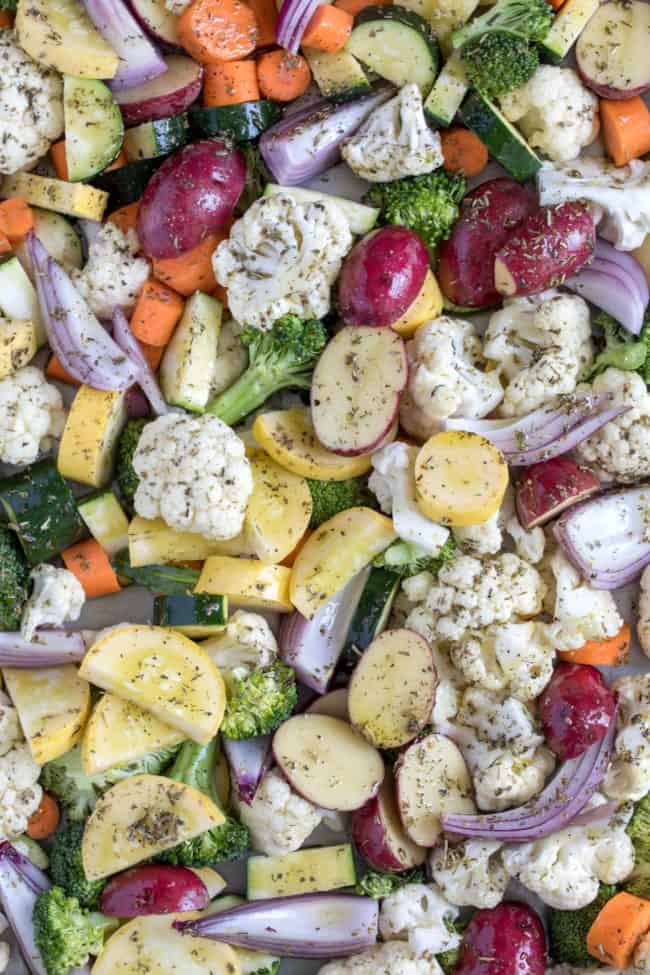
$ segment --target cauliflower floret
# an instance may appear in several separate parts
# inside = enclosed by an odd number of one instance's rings
[[[230,387],[243,373],[246,369],[249,361],[248,351],[241,341],[240,336],[242,330],[241,325],[233,319],[229,319],[221,326],[217,347],[217,355],[211,387],[210,398],[215,397]]]
[[[321,824],[322,814],[319,809],[293,791],[289,784],[278,769],[271,769],[260,784],[252,804],[248,805],[234,799],[241,821],[249,828],[253,849],[269,855],[284,854],[298,850],[309,836]]]
[[[620,800],[639,801],[648,791],[650,780],[650,672],[621,678],[613,683],[612,689],[617,692],[619,701],[619,728],[616,739],[611,763],[604,781],[603,790],[608,797]]]
[[[590,384],[583,384],[577,387],[576,394],[606,394],[611,397],[610,406],[622,405],[630,407],[628,411],[606,424],[576,447],[579,459],[586,464],[597,468],[599,473],[607,480],[614,480],[624,483],[630,483],[647,478],[650,474],[650,393],[642,377],[635,372],[608,368]]]
[[[368,484],[370,490],[375,494],[384,513],[392,515],[395,531],[402,540],[415,544],[432,556],[438,555],[449,536],[449,530],[427,518],[421,511],[416,500],[414,469],[418,448],[409,446],[399,441],[395,441],[372,454],[373,471],[370,476]]]
[[[431,956],[418,957],[405,942],[387,942],[345,959],[330,962],[320,969],[317,975],[442,975],[442,970],[436,959]]]
[[[469,554],[477,556],[494,555],[499,553],[503,544],[503,539],[500,512],[498,511],[486,521],[478,525],[458,526],[452,528],[452,533],[456,542],[463,551]]]
[[[413,83],[404,86],[398,94],[373,112],[352,137],[343,145],[342,156],[350,168],[360,177],[370,182],[386,182],[408,176],[415,176],[429,173],[441,166],[443,161],[440,136],[431,130],[425,119],[421,93],[417,85]]]
[[[640,591],[638,605],[638,610],[637,633],[640,644],[646,656],[650,657],[650,565],[644,569],[640,582]]]
[[[496,841],[478,840],[466,840],[456,845],[450,845],[446,842],[436,847],[432,852],[429,860],[432,877],[449,902],[460,907],[495,908],[503,898],[510,879],[502,863],[500,852],[502,844]]]
[[[16,710],[7,703],[1,702],[0,707],[0,840],[7,838],[13,839],[24,832],[29,818],[38,807],[42,796],[42,790],[38,783],[40,768],[33,760],[20,728]]]
[[[217,281],[228,290],[230,310],[235,320],[263,330],[269,330],[278,318],[290,313],[305,318],[321,318],[329,311],[331,304],[331,288],[338,275],[343,259],[351,247],[353,239],[346,216],[338,206],[325,202],[300,203],[286,195],[279,194],[256,200],[232,227],[229,239],[221,243],[214,252],[212,262]]]
[[[241,531],[248,501],[253,485],[250,465],[245,455],[245,446],[237,434],[218,418],[210,415],[192,416],[170,413],[147,424],[140,437],[133,459],[133,467],[140,479],[134,499],[135,510],[140,516],[151,519],[161,516],[173,529],[198,533],[210,539],[222,540],[233,538]]]
[[[420,327],[412,340],[406,344],[409,363],[409,381],[400,406],[400,421],[409,434],[425,440],[439,430],[442,421],[450,417],[482,418],[496,408],[503,398],[503,390],[497,371],[485,372],[480,340],[473,324],[469,321],[442,316]]]
[[[599,129],[598,98],[583,85],[576,71],[570,68],[542,65],[524,85],[500,98],[501,107],[506,118],[520,129],[530,146],[552,160],[565,161],[576,159],[584,146],[589,145],[597,135]]]
[[[210,656],[220,671],[236,672],[238,676],[244,676],[253,670],[270,665],[278,658],[278,647],[275,637],[266,619],[259,614],[238,610],[229,619],[223,631],[213,638],[203,642],[202,646]]]
[[[124,234],[114,223],[108,222],[101,226],[89,247],[88,260],[83,269],[72,271],[71,276],[77,290],[87,303],[93,313],[100,319],[110,320],[116,307],[127,310],[132,307],[150,274],[151,265],[144,257],[136,257],[140,245],[135,231],[129,230]]]
[[[49,149],[51,144],[63,133],[64,125],[62,79],[56,71],[36,63],[19,47],[14,31],[5,29],[0,32],[0,60],[2,67],[0,74],[0,174],[12,174],[22,170],[30,170]]]
[[[582,826],[569,827],[540,840],[505,847],[502,853],[505,869],[550,907],[562,910],[578,910],[595,900],[600,883],[615,884],[624,880],[634,868],[634,850],[632,842],[625,829],[631,814],[631,807],[622,807],[611,819]]]
[[[477,556],[497,554],[502,549],[504,531],[513,541],[517,555],[525,561],[533,565],[541,561],[544,554],[546,541],[543,529],[539,527],[527,530],[520,524],[515,508],[515,499],[512,485],[508,485],[501,507],[490,519],[482,524],[458,527],[452,529],[455,540],[464,551]]]
[[[547,605],[554,619],[549,628],[549,635],[557,650],[562,651],[581,648],[587,641],[607,639],[617,634],[624,623],[611,592],[592,588],[582,577],[578,571],[567,559],[562,549],[557,548],[545,562],[547,585]]]
[[[432,886],[419,883],[412,883],[404,886],[385,898],[381,904],[379,920],[379,930],[384,941],[397,940],[408,940],[410,948],[417,954],[429,953],[434,954],[455,948],[460,944],[461,938],[459,934],[449,928],[446,922],[453,921],[459,914],[458,908],[451,904]]]
[[[66,569],[57,568],[48,564],[40,564],[31,571],[30,578],[33,584],[32,592],[24,607],[21,622],[21,635],[26,640],[32,640],[37,629],[44,625],[60,626],[65,622],[78,620],[85,602],[85,592],[75,575]]]
[[[17,743],[23,741],[23,736],[18,719],[17,712],[9,703],[2,702],[0,705],[0,756],[4,755]]]
[[[548,403],[559,395],[572,393],[584,368],[593,361],[589,307],[581,297],[552,290],[531,296],[507,299],[502,309],[491,315],[485,337],[484,354],[498,365],[498,373],[508,383],[498,412],[507,417],[524,415]]]
[[[41,370],[32,366],[27,366],[0,381],[0,462],[15,465],[26,465],[35,461],[39,453],[50,448],[52,438],[58,438],[63,431],[66,416],[61,395],[57,388],[47,382]]]
[[[446,733],[450,726],[449,724],[456,714],[458,710],[463,681],[461,675],[455,670],[446,652],[437,645],[433,614],[422,604],[412,609],[403,624],[407,628],[419,633],[428,643],[431,649],[434,667],[437,677],[435,700],[431,716],[431,724],[436,731]],[[418,576],[404,581],[405,586]],[[430,576],[432,583],[434,577]]]
[[[543,623],[528,621],[490,626],[480,631],[466,634],[460,643],[451,645],[450,654],[452,662],[468,683],[479,685],[490,690],[503,691],[523,701],[531,701],[538,697],[549,682],[553,673],[555,654],[549,631]]]

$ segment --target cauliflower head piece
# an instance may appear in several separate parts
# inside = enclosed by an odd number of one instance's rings
[[[434,954],[457,948],[461,941],[461,936],[446,922],[453,922],[458,915],[458,908],[447,901],[443,895],[434,886],[420,883],[411,883],[400,888],[384,899],[381,904],[379,920],[379,930],[384,941],[397,940],[407,940],[412,950],[418,955],[427,952]]]
[[[603,640],[615,636],[623,625],[623,621],[611,592],[592,588],[569,561],[561,549],[557,548],[545,561],[545,576],[547,583],[547,605],[554,618],[548,628],[549,637],[559,651],[578,649],[590,640]]]
[[[489,690],[502,691],[522,701],[532,701],[542,692],[552,677],[555,657],[554,645],[548,628],[542,623],[534,621],[524,621],[489,626],[483,630],[467,634],[460,642],[451,645],[450,656],[453,663],[468,684],[474,684]]]
[[[127,310],[132,307],[150,274],[151,266],[148,260],[137,256],[139,249],[137,234],[132,229],[124,233],[114,224],[106,221],[98,231],[94,240],[90,243],[87,262],[82,270],[72,269],[71,276],[75,287],[95,315],[100,319],[111,320],[115,306]]]
[[[390,941],[347,958],[333,961],[319,969],[318,975],[442,975],[442,970],[435,958],[429,955],[417,956],[406,942]]]
[[[409,381],[400,405],[400,420],[403,427],[412,435],[420,439],[426,439],[439,430],[443,421],[450,417],[482,418],[498,406],[504,395],[498,372],[485,372],[480,340],[474,325],[469,321],[442,316],[420,327],[412,340],[407,343],[407,353],[409,365]]]
[[[239,676],[245,676],[256,669],[266,667],[273,663],[278,658],[278,647],[276,639],[266,619],[259,614],[238,609],[229,619],[223,631],[213,638],[202,642],[202,646],[220,670]]]
[[[37,809],[42,797],[42,790],[38,782],[41,770],[32,758],[19,724],[17,712],[7,701],[2,700],[0,704],[0,840],[7,838],[12,840],[25,832],[29,818]]]
[[[638,801],[647,793],[650,780],[650,672],[637,675],[628,675],[614,682],[611,687],[618,695],[619,705],[618,729],[611,762],[604,781],[603,790],[608,797],[619,800]]]
[[[500,854],[503,845],[497,841],[479,840],[466,840],[456,845],[441,844],[432,851],[429,862],[433,879],[449,902],[460,907],[495,908],[503,898],[510,879],[508,872],[504,868]]]
[[[57,388],[47,382],[42,371],[34,366],[27,366],[0,381],[0,461],[12,465],[26,465],[35,461],[40,453],[50,448],[53,438],[58,438],[62,434],[66,415],[61,394]]]
[[[297,314],[301,319],[321,318],[329,311],[331,304],[331,289],[338,275],[343,259],[352,246],[353,239],[347,219],[339,207],[328,202],[299,203],[289,196],[279,194],[258,199],[232,227],[229,239],[222,242],[214,252],[212,262],[217,281],[228,290],[230,310],[236,320],[264,331],[270,329],[276,320],[288,314]]]
[[[552,290],[531,296],[507,299],[502,309],[490,316],[484,344],[484,355],[495,363],[499,374],[506,384],[500,411],[503,416],[519,416],[524,415],[552,401],[556,396],[573,392],[583,371],[593,360],[589,308],[581,297]]]
[[[21,636],[28,641],[32,640],[37,628],[44,625],[59,626],[63,623],[78,620],[85,602],[85,591],[76,576],[67,569],[57,568],[48,564],[40,564],[29,573],[33,586],[32,592],[24,607],[21,622]]]
[[[323,817],[322,811],[293,791],[291,787],[278,769],[271,769],[262,780],[252,803],[248,805],[234,798],[240,821],[250,830],[251,843],[254,849],[269,855],[284,854],[298,850],[309,836],[320,824]]]
[[[576,389],[577,394],[609,395],[612,406],[621,405],[629,407],[628,411],[605,425],[578,446],[576,452],[582,462],[597,469],[603,479],[630,483],[650,477],[650,393],[642,377],[636,373],[609,367],[590,384],[582,384]]]
[[[403,625],[421,635],[430,645],[437,678],[435,701],[431,716],[431,723],[434,729],[444,734],[450,729],[450,723],[457,714],[464,681],[463,677],[454,667],[447,652],[437,644],[435,633],[435,624],[433,615],[424,604],[415,606],[408,615]],[[406,586],[418,577],[403,581]],[[432,576],[426,585],[430,586],[433,582]],[[428,572],[421,575],[430,575]]]
[[[546,542],[544,531],[540,526],[526,530],[521,524],[515,509],[515,498],[513,486],[508,484],[501,507],[490,519],[482,524],[458,527],[452,529],[453,536],[459,547],[466,553],[478,556],[498,554],[503,546],[503,534],[509,535],[514,544],[516,554],[525,561],[535,566],[543,558]]]
[[[209,415],[193,416],[170,413],[147,424],[142,431],[132,462],[139,481],[134,500],[135,512],[146,518],[162,517],[169,526],[179,531],[191,531],[216,540],[233,538],[241,531],[248,501],[253,485],[250,465],[246,457],[244,444],[234,431],[216,417]]]
[[[352,137],[343,145],[342,156],[350,168],[361,178],[374,183],[387,182],[409,176],[423,175],[441,166],[443,161],[440,136],[429,128],[424,113],[421,93],[417,85],[413,83],[404,86],[396,96],[375,110]]]

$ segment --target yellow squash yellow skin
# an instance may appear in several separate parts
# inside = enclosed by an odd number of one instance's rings
[[[306,479],[283,468],[262,451],[254,451],[249,456],[253,478],[253,491],[249,499],[244,526],[244,533],[252,551],[262,562],[281,563],[293,550],[308,528],[313,506],[311,494]]]
[[[102,219],[108,203],[108,193],[84,183],[69,183],[55,178],[20,172],[6,177],[0,185],[0,197],[6,198],[21,197],[31,205],[73,217],[97,220]]]
[[[344,480],[366,474],[371,468],[371,454],[347,457],[336,454],[323,447],[316,438],[309,408],[295,407],[290,409],[265,413],[256,418],[252,430],[255,440],[276,463],[299,476],[319,480]]]
[[[93,487],[102,487],[108,484],[112,478],[118,437],[126,421],[124,393],[97,390],[83,384],[77,392],[69,412],[59,447],[57,462],[59,472],[65,477]]]
[[[54,68],[63,74],[92,79],[110,79],[116,74],[119,64],[118,55],[101,36],[82,7],[71,0],[20,0],[16,14],[15,26],[20,46],[38,63]]]
[[[202,561],[214,554],[235,555],[252,555],[250,547],[242,534],[228,541],[216,541],[207,539],[197,533],[179,532],[168,526],[162,518],[146,519],[136,515],[129,524],[128,533],[130,564],[135,568],[153,564],[165,564],[181,561]]]
[[[34,670],[6,668],[2,672],[7,690],[18,713],[19,719],[33,758],[40,765],[59,757],[80,741],[91,704],[89,683],[79,675],[75,666],[65,665]]]
[[[37,352],[38,346],[35,323],[27,319],[0,322],[0,380],[11,375],[28,364]]]
[[[184,740],[184,732],[170,726],[136,705],[113,694],[105,693],[94,707],[85,728],[82,741],[82,759],[84,770],[90,777],[117,766],[128,764],[146,755],[178,744]]]
[[[211,556],[205,562],[194,592],[226,595],[231,601],[239,606],[257,610],[266,610],[289,614],[293,608],[289,593],[291,574],[291,570],[281,565],[263,563],[256,559],[234,558],[223,556]]]

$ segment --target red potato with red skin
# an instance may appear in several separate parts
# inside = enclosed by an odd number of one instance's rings
[[[441,243],[438,250],[439,263],[436,275],[442,290],[448,299],[458,307],[486,308],[500,303],[501,297],[496,291],[494,281],[494,255],[502,247],[518,225],[539,207],[532,191],[511,179],[502,178],[487,181],[466,195],[461,206],[460,215],[449,238]]]
[[[588,497],[600,489],[600,481],[593,471],[579,465],[568,457],[561,456],[532,465],[524,471],[516,487],[516,507],[519,520],[523,527],[528,529],[545,524],[557,516],[567,508]]]
[[[390,873],[400,872],[420,865],[425,861],[427,851],[410,840],[405,832],[400,819],[396,799],[394,781],[387,775],[377,795],[352,814],[352,833],[355,846],[372,867],[377,870]]]
[[[523,221],[501,249],[495,254],[494,267],[495,286],[500,295],[508,297],[531,295],[559,285],[568,277],[577,272],[592,260],[596,235],[593,217],[581,202],[572,201],[555,206],[543,207]]]
[[[601,673],[593,666],[575,663],[561,662],[557,666],[549,683],[544,690],[539,700],[539,715],[547,744],[560,759],[567,760],[582,755],[591,745],[597,742],[605,735],[614,714],[616,701],[613,693],[607,685]]]
[[[544,975],[546,968],[547,945],[543,924],[533,909],[526,904],[512,901],[504,901],[495,908],[478,910],[473,916],[463,936],[458,966],[454,970],[454,975]]]
[[[611,100],[627,99],[643,94],[650,89],[650,65],[646,51],[648,37],[650,33],[650,7],[645,0],[627,0],[627,2],[611,2],[603,3],[584,28],[577,42],[575,51],[578,71],[584,83],[601,97]]]
[[[210,897],[205,884],[193,871],[186,867],[160,864],[153,864],[132,868],[112,878],[102,892],[100,907],[101,912],[110,917],[131,918],[146,915],[202,910],[208,905]]]
[[[137,231],[143,250],[147,257],[157,260],[179,256],[199,245],[206,237],[226,230],[231,223],[234,210],[245,184],[246,176],[246,164],[242,153],[222,139],[196,141],[170,157],[153,176],[146,188],[141,200],[138,214]]]
[[[388,326],[402,317],[417,298],[429,267],[428,253],[425,244],[415,233],[402,226],[386,226],[372,232],[359,241],[345,259],[339,278],[338,287],[339,310],[345,324],[361,326]]]
[[[167,71],[147,83],[114,94],[126,125],[130,126],[149,121],[167,118],[182,113],[196,101],[201,91],[203,79],[203,67],[188,56],[171,55],[164,59],[167,65]]]

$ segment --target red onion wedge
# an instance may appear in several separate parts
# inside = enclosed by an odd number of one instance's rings
[[[58,630],[38,630],[31,641],[24,640],[19,632],[0,632],[0,667],[9,667],[23,669],[34,669],[76,663],[82,660],[86,652],[86,645],[81,633]]]
[[[568,558],[594,589],[610,590],[619,588],[636,578],[650,561],[650,535],[648,531],[648,513],[650,509],[650,484],[623,490],[604,493],[577,504],[564,513],[553,526],[555,536]]]
[[[278,44],[292,53],[297,52],[303,35],[311,17],[318,5],[318,0],[284,0],[278,16],[276,35]]]
[[[112,91],[120,91],[138,86],[162,74],[167,70],[167,66],[160,53],[141,27],[123,0],[81,0],[90,18],[99,32],[119,56],[120,62],[117,72],[108,84]]]
[[[633,279],[625,270],[607,260],[595,258],[591,264],[564,281],[564,286],[612,316],[631,334],[638,335],[642,328],[645,309]]]
[[[349,627],[370,571],[368,567],[356,575],[346,586],[337,593],[309,620],[297,611],[283,619],[279,637],[282,660],[296,671],[297,679],[320,695],[327,691],[345,643]]]
[[[59,264],[50,258],[44,246],[34,234],[30,232],[27,242],[28,253],[33,266],[40,311],[50,346],[70,374],[83,383],[100,390],[125,390],[138,381],[138,368],[122,351],[92,313]]]
[[[444,429],[471,432],[482,435],[500,449],[511,466],[525,466],[554,458],[573,449],[607,423],[615,419],[631,407],[612,405],[612,397],[607,394],[597,396],[589,395],[583,397],[565,396],[524,416],[513,419],[495,420],[454,418],[444,421]]]
[[[133,386],[125,393],[125,407],[128,419],[146,418],[151,415],[151,409],[147,398],[138,386]]]
[[[174,927],[186,934],[209,938],[239,947],[270,952],[284,957],[307,958],[329,958],[357,953],[373,946],[377,941],[378,918],[378,901],[348,893],[302,895],[249,902],[226,911],[193,921],[175,921]]]
[[[594,254],[596,258],[606,260],[624,270],[627,275],[634,279],[637,291],[644,308],[650,303],[650,288],[641,264],[631,253],[617,250],[610,242],[597,236]]]
[[[248,805],[254,801],[257,791],[262,780],[273,764],[272,741],[272,735],[266,735],[248,739],[238,740],[224,737],[222,741],[223,749],[229,764],[231,775],[235,782],[238,796],[241,801]]]
[[[138,367],[139,373],[137,381],[146,397],[155,415],[160,416],[170,413],[170,408],[164,399],[157,380],[138,343],[130,328],[128,321],[120,308],[115,308],[113,314],[113,336],[117,344],[133,363]]]

